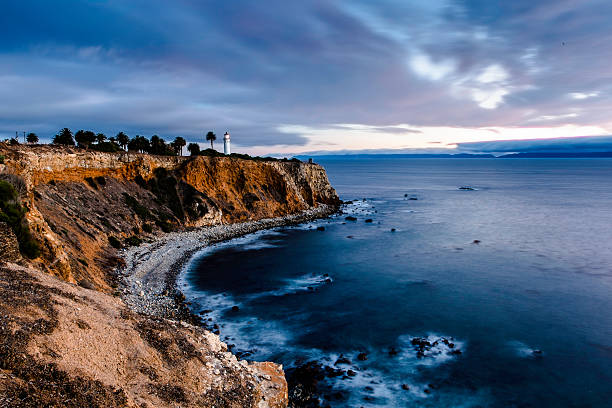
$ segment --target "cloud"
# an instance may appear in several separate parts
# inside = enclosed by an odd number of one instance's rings
[[[432,81],[439,81],[455,71],[455,62],[449,59],[438,61],[433,61],[427,54],[418,53],[409,58],[409,64],[413,71],[419,76]]]
[[[334,152],[387,151],[418,151],[418,150],[455,152],[460,151],[459,147],[465,144],[522,140],[543,140],[576,137],[609,135],[609,130],[595,126],[562,125],[543,127],[482,127],[478,128],[439,126],[417,126],[410,124],[401,124],[392,126],[393,131],[387,131],[385,127],[372,126],[361,124],[336,124],[336,125],[313,127],[298,125],[284,125],[278,128],[279,132],[300,135],[306,142],[300,146],[288,146],[284,145],[251,147],[258,154],[263,154],[266,150],[285,155],[325,151]],[[337,142],[330,145],[330,141]],[[398,131],[405,128],[404,132]]]
[[[539,122],[552,121],[556,121],[564,119],[568,119],[575,118],[579,116],[577,113],[567,113],[569,114],[549,115],[543,115],[527,120],[530,122]]]
[[[507,72],[501,65],[497,64],[492,64],[485,68],[479,76],[475,79],[479,82],[483,84],[502,83],[508,80],[509,76]]]
[[[612,11],[612,3],[559,0],[496,2],[474,2],[463,0],[380,0],[288,1],[271,0],[265,5],[245,0],[221,2],[142,0],[116,0],[81,2],[62,0],[51,2],[25,0],[4,4],[0,38],[0,137],[12,136],[16,130],[35,131],[47,139],[61,127],[90,128],[111,133],[119,130],[145,134],[157,133],[169,138],[179,135],[197,140],[205,130],[231,131],[234,143],[246,151],[304,150],[316,142],[329,149],[370,144],[370,137],[377,137],[377,144],[393,147],[417,144],[427,148],[432,139],[410,139],[438,128],[446,136],[453,129],[531,129],[536,124],[554,128],[570,123],[567,136],[577,134],[571,129],[611,129],[609,63],[612,58],[612,28],[607,17]],[[314,129],[329,129],[324,139],[309,138]],[[359,124],[367,129],[337,128],[334,124]],[[287,132],[287,123],[301,128]],[[408,123],[413,132],[398,125]]]
[[[590,92],[586,93],[578,92],[571,92],[573,93],[569,93],[569,96],[574,99],[581,100],[595,97],[599,96],[599,92]]]

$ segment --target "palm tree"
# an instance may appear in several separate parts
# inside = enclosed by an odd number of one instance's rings
[[[88,130],[89,131],[80,130],[75,133],[75,139],[78,145],[78,147],[83,147],[87,149],[88,149],[89,145],[95,142],[96,138],[96,134],[92,131]]]
[[[165,148],[165,144],[164,140],[157,135],[153,135],[150,140],[150,153],[156,155],[162,155],[164,152]]]
[[[117,141],[117,142],[121,148],[122,147],[125,150],[126,147],[130,141],[130,138],[123,132],[119,132],[116,137]]]
[[[216,134],[211,131],[209,131],[206,135],[206,140],[211,142],[211,148],[214,149],[213,143],[216,139]]]
[[[151,152],[151,145],[152,145],[148,139],[146,137],[142,136],[137,136],[137,141],[139,148],[140,153]]]
[[[28,133],[26,139],[28,143],[38,143],[39,139],[37,135],[34,133]]]
[[[197,156],[200,152],[200,148],[199,144],[195,143],[190,143],[187,148],[188,151],[190,152],[191,156]]]
[[[129,141],[128,146],[128,151],[134,151],[142,153],[147,152],[150,150],[150,144],[148,139],[142,136],[138,135],[137,135]]]
[[[107,137],[102,133],[98,133],[96,136],[96,141],[98,144],[103,143],[106,141]]]
[[[174,145],[180,149],[180,154],[182,157],[182,150],[185,145],[186,145],[186,141],[184,138],[180,137],[176,137],[173,143],[174,143]]]
[[[52,144],[56,144],[69,145],[75,146],[75,143],[72,132],[69,128],[63,128],[59,133],[54,136]]]

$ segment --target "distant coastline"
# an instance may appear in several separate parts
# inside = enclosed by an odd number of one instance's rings
[[[490,154],[471,154],[467,153],[449,154],[353,154],[341,154],[319,155],[307,156],[309,155],[297,155],[294,157],[303,160],[310,158],[317,160],[353,160],[376,159],[398,159],[402,158],[409,159],[435,159],[439,158],[446,159],[497,159],[520,158],[612,158],[612,151],[606,151],[598,152],[524,152],[510,153],[497,156]]]

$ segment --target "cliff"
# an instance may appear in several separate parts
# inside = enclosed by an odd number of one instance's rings
[[[4,156],[4,164],[0,164],[0,174],[13,174],[22,178],[25,188],[22,199],[29,211],[26,216],[33,235],[41,244],[42,257],[33,262],[35,266],[72,283],[87,281],[103,291],[111,292],[115,279],[109,271],[121,260],[116,258],[116,249],[153,239],[161,233],[188,228],[282,216],[299,212],[319,204],[338,204],[338,198],[329,183],[324,169],[318,165],[298,162],[253,161],[227,157],[169,157],[130,153],[103,153],[56,146],[0,146],[0,155]]]
[[[117,250],[145,242],[152,242],[163,233],[216,225],[259,220],[298,213],[325,204],[336,206],[339,200],[322,167],[302,162],[245,160],[232,157],[166,157],[129,153],[103,153],[58,146],[9,146],[0,144],[0,178],[13,184],[24,215],[21,226],[25,225],[40,247],[39,256],[24,256],[23,229],[16,236],[8,225],[0,221],[0,241],[2,248],[0,271],[0,313],[7,317],[0,328],[0,406],[32,406],[45,405],[80,406],[195,406],[280,407],[287,405],[287,387],[282,368],[272,363],[247,363],[236,359],[213,333],[189,324],[130,312],[124,302],[118,298],[116,268],[124,263]]]

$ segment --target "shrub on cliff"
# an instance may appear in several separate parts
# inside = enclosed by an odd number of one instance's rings
[[[131,196],[127,193],[123,193],[124,199],[126,203],[140,218],[145,219],[149,219],[153,217],[149,210],[138,202],[135,198]]]
[[[118,144],[111,142],[106,142],[100,142],[96,144],[90,145],[90,149],[93,150],[103,152],[117,152],[121,150],[120,146]]]
[[[114,248],[118,249],[122,247],[122,245],[120,241],[115,237],[111,236],[109,236],[108,239],[110,245]]]
[[[207,148],[199,153],[199,155],[211,157],[220,157],[224,156],[224,154],[213,149],[209,148]]]
[[[154,177],[149,180],[148,184],[149,188],[156,196],[160,202],[164,203],[172,210],[176,217],[182,220],[185,216],[181,201],[177,189],[178,181],[172,174],[162,167],[154,169]]]
[[[27,210],[19,204],[19,195],[17,189],[10,183],[4,180],[0,180],[0,221],[7,223],[11,228],[15,234],[19,243],[19,248],[21,253],[29,258],[37,258],[40,254],[40,248],[38,243],[31,235],[25,216]]]
[[[126,245],[133,246],[137,246],[141,244],[142,242],[142,240],[138,237],[135,235],[128,237],[125,241]]]
[[[268,162],[266,161],[277,162],[293,162],[298,163],[302,162],[299,159],[295,158],[290,159],[284,158],[280,159],[272,157],[251,156],[247,154],[233,153],[229,156],[245,160],[261,161]]]

